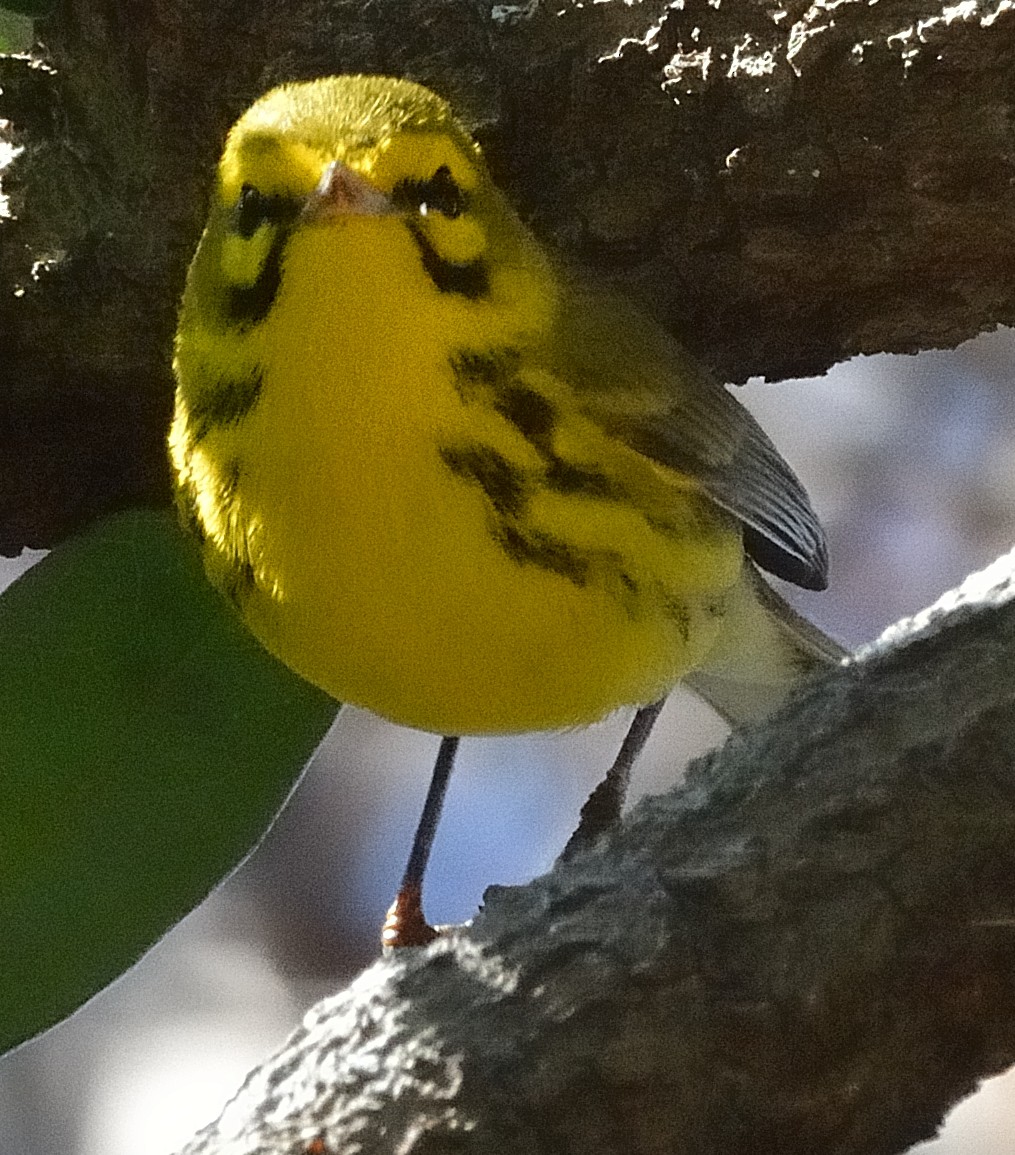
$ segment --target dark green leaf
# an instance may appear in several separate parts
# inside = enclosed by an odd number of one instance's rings
[[[205,580],[196,553],[170,515],[138,511],[116,516],[65,543],[10,587],[0,604],[0,1053],[61,1018],[123,971],[239,862],[261,836],[334,716],[337,704],[284,668],[257,645]]]

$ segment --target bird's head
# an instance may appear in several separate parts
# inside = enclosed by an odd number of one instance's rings
[[[225,329],[249,331],[264,322],[275,306],[289,271],[298,264],[308,285],[362,287],[378,302],[386,298],[413,301],[419,323],[431,311],[457,314],[461,325],[471,309],[489,336],[490,323],[509,323],[521,328],[546,321],[550,302],[545,259],[490,177],[479,148],[440,97],[416,83],[377,76],[339,76],[279,87],[258,100],[231,129],[222,156],[208,224],[192,268],[183,313]]]

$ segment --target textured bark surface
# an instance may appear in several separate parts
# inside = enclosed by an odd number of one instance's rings
[[[281,8],[274,0],[61,0],[38,29],[46,62],[0,59],[0,116],[23,153],[3,178],[18,219],[0,221],[0,552],[50,544],[113,507],[169,500],[163,440],[171,406],[170,349],[176,298],[202,222],[212,167],[227,126],[252,99],[276,82],[340,71],[387,72],[423,80],[450,98],[484,142],[495,173],[540,236],[572,262],[630,292],[726,380],[811,374],[856,353],[949,346],[1015,316],[1015,149],[1011,146],[1015,87],[1015,15],[1008,0],[969,0],[950,8],[932,0],[791,0],[783,5],[748,0],[579,4],[569,0],[496,5],[478,0],[291,0]]]
[[[802,691],[776,718],[695,764],[683,787],[639,804],[616,837],[525,887],[492,889],[475,924],[426,949],[379,961],[343,993],[317,1006],[278,1054],[255,1073],[218,1122],[188,1145],[185,1155],[370,1155],[449,1152],[615,1155],[757,1152],[887,1155],[931,1135],[951,1104],[1015,1057],[1015,562],[1014,553],[844,667]]]

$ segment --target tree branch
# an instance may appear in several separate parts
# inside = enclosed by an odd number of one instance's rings
[[[1015,161],[1008,128],[1015,117],[1015,13],[1000,0],[943,7],[943,0],[757,5],[746,1],[577,5],[570,0],[495,5],[477,0],[291,0],[281,18],[274,0],[63,0],[39,30],[54,73],[22,60],[0,60],[0,113],[25,151],[4,179],[20,219],[0,224],[0,552],[50,544],[110,508],[169,499],[163,443],[171,403],[170,350],[176,299],[201,225],[212,168],[226,128],[246,104],[273,83],[333,72],[367,71],[409,75],[442,91],[475,127],[500,181],[543,239],[569,260],[634,295],[727,381],[814,373],[857,353],[951,345],[1015,316],[1011,237],[1015,234]]]
[[[491,888],[475,923],[427,949],[380,960],[343,993],[318,1005],[278,1054],[255,1073],[219,1121],[187,1146],[185,1155],[453,1152],[614,1153],[741,1151],[847,1155],[897,1152],[930,1135],[954,1101],[1015,1057],[1015,552],[919,617],[901,624],[849,665],[805,688],[776,717],[694,764],[683,786],[638,805],[620,832],[580,858],[521,888]]]

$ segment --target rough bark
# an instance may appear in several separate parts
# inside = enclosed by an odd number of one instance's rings
[[[948,346],[1015,316],[1015,154],[1011,146],[1015,82],[1015,17],[1007,0],[969,0],[949,8],[934,0],[793,0],[781,5],[749,0],[581,4],[566,0],[495,5],[477,0],[291,0],[282,11],[274,0],[62,0],[40,25],[40,61],[0,59],[0,114],[23,153],[3,179],[19,219],[0,223],[0,552],[49,545],[111,508],[169,500],[163,441],[171,404],[170,351],[175,302],[201,224],[211,169],[226,127],[250,100],[275,82],[340,70],[405,74],[442,90],[476,129],[499,179],[541,237],[569,259],[636,296],[726,380],[811,374],[856,353]]]
[[[475,923],[427,949],[380,960],[343,993],[318,1005],[281,1051],[253,1075],[219,1121],[187,1146],[185,1155],[370,1155],[449,1152],[614,1155],[726,1153],[888,1155],[930,1136],[954,1101],[1015,1060],[1015,552],[836,672],[804,689],[779,715],[695,764],[683,786],[640,804],[616,836],[523,888],[492,888]]]

